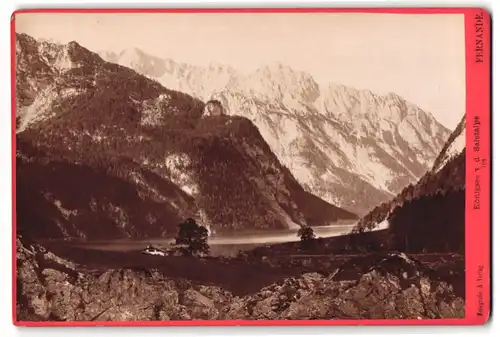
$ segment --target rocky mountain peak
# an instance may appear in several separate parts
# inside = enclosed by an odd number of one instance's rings
[[[409,183],[417,180],[432,164],[450,132],[428,113],[393,93],[379,95],[367,90],[360,90],[340,84],[319,85],[310,74],[300,71],[280,62],[271,62],[246,75],[226,66],[198,67],[170,60],[166,71],[159,71],[156,77],[150,67],[155,58],[149,58],[140,65],[131,66],[137,71],[157,80],[166,87],[186,92],[205,101],[215,99],[221,101],[228,114],[247,117],[255,123],[272,150],[297,178],[303,187],[331,203],[339,203],[361,213],[392,196]],[[366,196],[367,204],[359,201],[358,193]]]
[[[319,86],[310,74],[300,71],[295,70],[289,66],[279,62],[273,62],[263,67],[259,68],[248,76],[244,81],[247,90],[260,96],[265,99],[278,102],[289,100],[303,101],[305,103],[312,103],[319,97]]]

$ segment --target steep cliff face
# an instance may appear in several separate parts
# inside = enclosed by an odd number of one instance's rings
[[[310,74],[276,62],[245,75],[228,66],[214,64],[207,67],[199,67],[149,55],[137,49],[130,49],[117,54],[100,53],[104,58],[136,70],[144,75],[157,80],[168,88],[184,91],[204,100],[215,99],[221,101],[229,114],[247,117],[258,127],[262,135],[278,158],[291,172],[305,189],[327,201],[361,214],[366,212],[378,204],[391,198],[407,185],[416,182],[431,166],[438,153],[435,149],[441,149],[450,132],[430,115],[413,104],[394,94],[379,96],[367,90],[358,90],[337,84],[319,85]]]
[[[255,126],[248,119],[235,116],[215,116],[202,118],[204,102],[183,93],[170,90],[128,68],[103,61],[99,56],[74,42],[64,45],[39,42],[26,35],[17,35],[17,91],[19,105],[17,141],[17,201],[18,227],[28,229],[35,237],[71,237],[94,238],[160,236],[175,231],[179,221],[188,216],[194,217],[216,231],[231,231],[241,229],[293,228],[302,225],[326,225],[341,219],[353,219],[355,215],[325,202],[305,191],[273,153]]]
[[[465,241],[465,115],[459,124],[450,136],[431,169],[414,185],[409,185],[394,199],[375,208],[359,221],[355,231],[363,231],[373,229],[379,222],[388,221],[393,238],[393,244],[395,248],[406,251],[464,251]]]

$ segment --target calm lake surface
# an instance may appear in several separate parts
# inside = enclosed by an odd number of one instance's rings
[[[208,239],[208,243],[211,249],[211,255],[231,255],[235,254],[240,250],[245,250],[264,245],[287,242],[299,241],[297,234],[297,229],[288,229],[286,230],[279,230],[251,232],[239,232],[229,235],[213,235]],[[170,238],[152,238],[141,240],[122,239],[101,241],[68,242],[70,245],[82,248],[104,251],[118,251],[122,252],[143,250],[149,244],[161,247],[166,247],[174,242],[174,236]],[[349,223],[343,223],[329,226],[313,227],[316,237],[321,238],[331,237],[343,235],[349,233],[355,224],[355,222]]]

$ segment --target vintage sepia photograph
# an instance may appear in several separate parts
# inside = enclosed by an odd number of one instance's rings
[[[464,14],[302,13],[173,13],[20,13],[15,14],[15,140],[16,320],[22,322],[95,322],[229,320],[307,320],[444,319],[465,317],[465,153],[466,49]]]

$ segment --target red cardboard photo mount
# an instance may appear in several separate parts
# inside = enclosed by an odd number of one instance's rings
[[[488,12],[479,8],[336,8],[294,8],[256,9],[252,8],[200,9],[32,9],[16,11],[12,16],[11,27],[12,93],[13,218],[13,321],[16,326],[289,326],[382,325],[478,325],[487,323],[490,316],[491,297],[490,283],[491,273],[490,264],[491,240],[490,236],[491,216],[491,96],[490,92],[491,50],[490,16]],[[20,309],[18,299],[20,295],[18,272],[18,222],[20,211],[16,191],[18,175],[16,161],[17,145],[17,113],[18,100],[16,93],[16,19],[20,15],[36,13],[58,13],[62,14],[75,13],[88,14],[105,13],[109,15],[120,13],[218,13],[230,16],[234,13],[288,13],[292,14],[327,13],[422,14],[428,15],[445,14],[463,14],[465,31],[465,66],[466,70],[465,137],[466,141],[465,166],[465,316],[461,318],[405,319],[300,319],[272,319],[266,320],[226,319],[130,320],[119,321],[107,320],[75,320],[61,321],[50,319],[44,320],[29,320],[19,319],[18,313]],[[23,226],[23,235],[28,231]],[[439,53],[438,46],[435,53]]]

